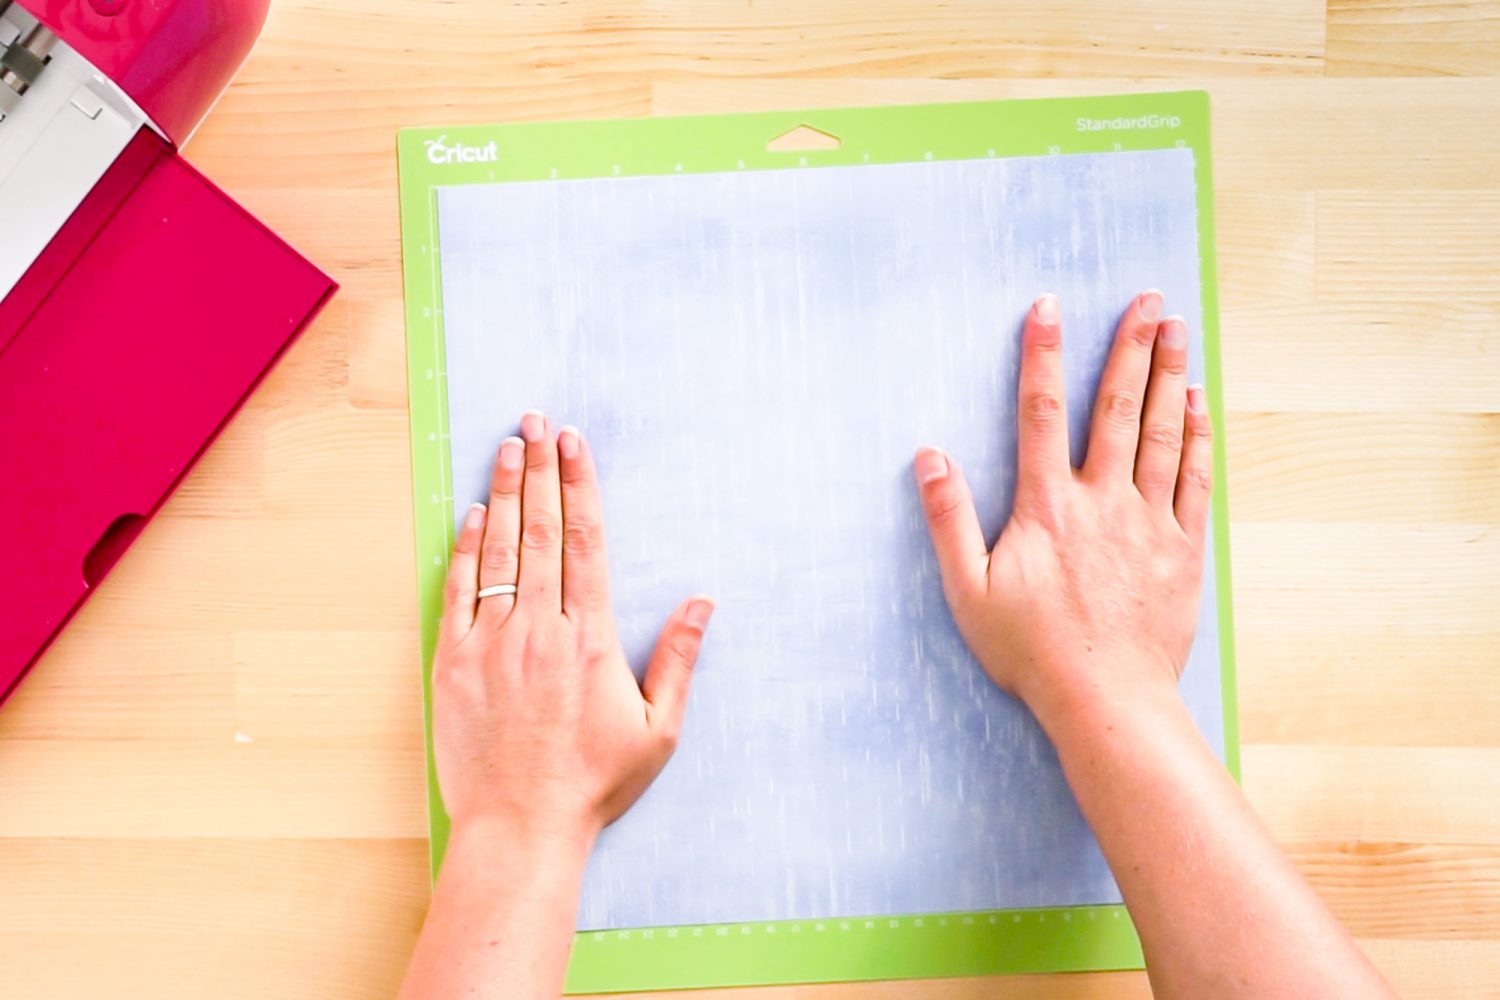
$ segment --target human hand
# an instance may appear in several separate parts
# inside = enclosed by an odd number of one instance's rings
[[[617,638],[611,609],[598,487],[590,450],[576,428],[564,427],[555,438],[543,415],[530,411],[521,418],[521,437],[503,441],[494,465],[489,504],[471,507],[456,542],[444,597],[445,609],[433,670],[433,736],[439,784],[456,832],[470,825],[498,824],[506,835],[566,836],[586,844],[638,798],[671,756],[680,729],[692,670],[713,605],[705,598],[690,598],[672,613],[661,634],[641,686],[631,672]],[[513,583],[519,588],[515,596],[476,597],[480,588]]]
[[[992,551],[987,548],[968,488],[957,465],[937,448],[919,450],[913,463],[949,606],[968,645],[993,681],[1037,712],[1061,698],[1155,686],[1174,687],[1185,664],[1196,624],[1212,474],[1211,426],[1202,387],[1186,387],[1188,329],[1179,316],[1159,321],[1162,295],[1152,290],[1137,297],[1120,322],[1094,406],[1087,458],[1081,470],[1071,467],[1062,367],[1060,306],[1051,294],[1037,299],[1024,324],[1018,403],[1018,472],[1013,511]]]

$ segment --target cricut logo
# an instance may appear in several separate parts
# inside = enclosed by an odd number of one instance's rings
[[[472,146],[459,143],[448,145],[446,135],[425,142],[427,157],[430,163],[437,165],[459,163],[492,163],[497,161],[498,151],[496,142],[491,141],[482,146]]]

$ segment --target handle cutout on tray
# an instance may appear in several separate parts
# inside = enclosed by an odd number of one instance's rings
[[[145,527],[147,519],[139,514],[130,513],[122,515],[114,520],[90,549],[84,560],[83,572],[86,585],[91,589],[98,585]]]

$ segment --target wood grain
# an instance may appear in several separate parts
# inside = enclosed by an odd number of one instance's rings
[[[1457,0],[1330,0],[1328,7],[1325,65],[1328,75],[1358,76],[1435,75],[1479,76],[1496,74],[1495,49],[1500,43],[1500,17],[1492,3]]]
[[[425,905],[425,829],[393,133],[410,125],[919,102],[1204,87],[1212,100],[1245,788],[1270,829],[1406,997],[1500,996],[1500,415],[1500,5],[1493,0],[1272,0],[1016,3],[581,0],[522,3],[277,0],[260,45],[187,152],[199,167],[337,277],[344,287],[0,715],[0,997],[376,998],[392,996]],[[723,993],[747,1000],[1147,997],[1141,974],[771,988]]]

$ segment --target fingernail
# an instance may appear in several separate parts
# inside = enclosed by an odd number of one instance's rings
[[[1060,308],[1058,300],[1055,294],[1048,292],[1038,297],[1034,304],[1033,311],[1038,322],[1047,326],[1056,326],[1060,321]]]
[[[1138,311],[1141,319],[1149,323],[1157,321],[1160,316],[1163,303],[1163,295],[1158,289],[1149,289],[1141,294],[1138,301]]]
[[[947,458],[941,451],[931,448],[925,448],[917,452],[914,462],[914,470],[920,484],[927,484],[948,475],[949,467]]]
[[[1188,387],[1187,394],[1187,402],[1189,411],[1195,413],[1203,413],[1206,409],[1206,393],[1203,385],[1195,384]]]
[[[571,425],[567,425],[560,429],[558,436],[558,448],[561,458],[568,460],[575,458],[579,451],[579,431]]]
[[[539,411],[529,410],[522,415],[520,423],[520,435],[527,443],[534,443],[542,440],[545,433],[545,418]]]
[[[1181,316],[1173,315],[1162,321],[1159,332],[1163,346],[1172,350],[1180,350],[1186,347],[1188,336],[1187,328]]]
[[[502,468],[508,471],[516,471],[522,468],[524,461],[524,443],[520,438],[512,436],[505,439],[500,446],[499,455],[499,463]]]
[[[683,616],[685,624],[697,630],[704,631],[715,608],[713,601],[706,598],[698,598],[691,601],[686,608]]]
[[[484,521],[486,510],[486,506],[482,503],[475,503],[468,510],[465,517],[464,524],[465,529],[469,530],[473,530],[481,527]]]

